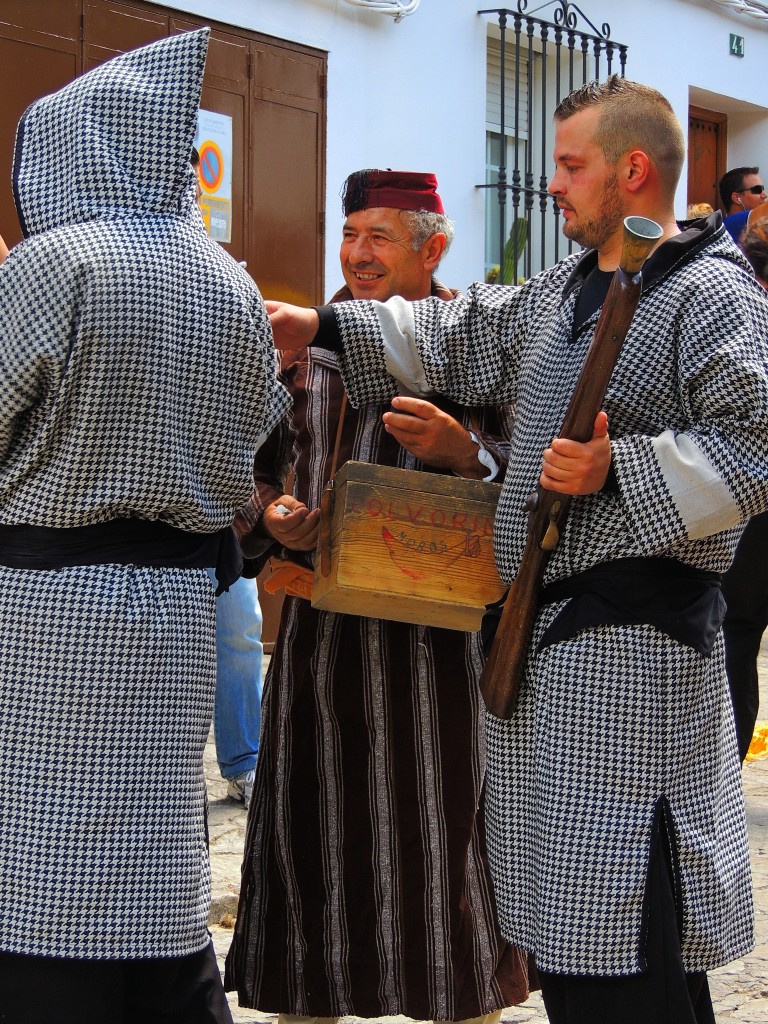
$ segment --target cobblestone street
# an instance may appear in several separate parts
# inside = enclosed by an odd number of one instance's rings
[[[745,764],[743,778],[749,829],[756,911],[756,947],[750,955],[711,973],[710,982],[718,1024],[768,1024],[768,759]],[[225,796],[225,786],[218,774],[213,743],[211,739],[205,752],[210,806],[211,856],[213,878],[212,931],[221,967],[231,939],[231,929],[217,923],[235,914],[246,816],[241,806],[229,802]],[[506,1009],[501,1020],[506,1024],[546,1024],[547,1019],[540,996],[535,992],[524,1006]],[[237,1007],[235,994],[229,996],[236,1024],[273,1024],[278,1016]],[[768,634],[765,635],[760,658],[761,706],[760,721],[768,719]],[[389,1017],[380,1019],[397,1024],[410,1020],[404,1017]],[[360,1018],[346,1017],[343,1021],[352,1024]]]

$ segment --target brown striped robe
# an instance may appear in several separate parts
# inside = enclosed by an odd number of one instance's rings
[[[239,912],[226,972],[226,988],[237,988],[240,1004],[266,1011],[308,1015],[377,1017],[399,1013],[419,1019],[461,1020],[525,1000],[528,993],[524,955],[500,938],[485,847],[482,805],[485,751],[478,681],[482,658],[477,635],[319,611],[300,598],[287,597],[264,691],[259,762],[248,825]],[[281,481],[290,462],[295,470],[293,493],[310,508],[317,508],[330,465],[343,391],[334,354],[315,349],[284,356],[282,378],[294,400],[291,425],[285,421],[256,456],[256,493],[240,527],[254,529],[265,506],[285,492]],[[347,407],[338,466],[351,459],[418,469],[426,468],[382,429],[383,405],[356,411]],[[503,432],[494,411],[478,409],[475,423],[500,463],[506,454],[484,431]],[[468,413],[442,400],[439,404],[469,425]]]

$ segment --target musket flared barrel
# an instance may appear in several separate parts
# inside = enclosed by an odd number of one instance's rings
[[[624,219],[624,235],[620,267],[629,276],[633,276],[641,271],[642,266],[653,248],[661,237],[663,230],[657,222],[641,216],[632,216]]]

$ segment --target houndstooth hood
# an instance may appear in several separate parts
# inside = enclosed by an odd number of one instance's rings
[[[190,162],[210,29],[206,29],[180,34],[114,58],[30,106],[17,126],[12,186],[24,237],[64,225],[126,214],[167,213],[196,217],[194,175]]]

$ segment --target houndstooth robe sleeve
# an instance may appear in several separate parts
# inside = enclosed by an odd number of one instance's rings
[[[569,555],[557,554],[547,572],[557,578],[611,557],[667,554],[722,571],[728,565],[739,532],[738,525],[768,505],[768,316],[765,297],[751,275],[713,244],[644,293],[605,400],[620,496],[589,495],[575,501],[568,527]],[[510,543],[496,546],[506,577],[512,579],[522,546],[523,500],[536,484],[543,450],[557,434],[586,349],[570,343],[574,296],[564,298],[564,287],[575,263],[572,257],[515,290],[477,284],[448,309],[433,301],[347,304],[336,309],[345,349],[342,366],[351,400],[361,404],[393,394],[398,380],[414,391],[442,390],[463,403],[518,401],[511,463],[496,525]]]

